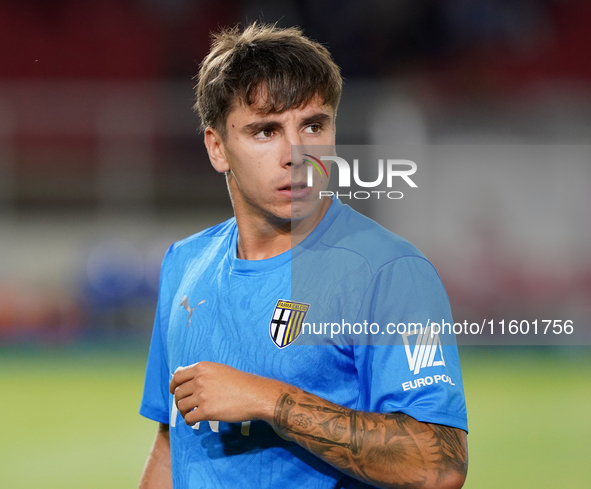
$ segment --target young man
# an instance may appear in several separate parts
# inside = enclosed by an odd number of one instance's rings
[[[245,487],[316,488],[391,487],[460,488],[467,470],[466,413],[456,347],[422,335],[412,350],[405,335],[394,345],[355,345],[345,340],[302,346],[302,324],[325,320],[386,323],[421,322],[436,318],[452,321],[447,296],[433,267],[416,248],[336,200],[318,197],[327,180],[316,178],[313,187],[306,186],[307,164],[295,148],[335,145],[335,119],[343,81],[326,48],[305,38],[299,30],[252,24],[243,33],[235,29],[220,33],[200,70],[196,104],[202,119],[207,149],[214,169],[225,174],[236,217],[173,245],[165,256],[141,413],[160,424],[141,482],[141,489]]]

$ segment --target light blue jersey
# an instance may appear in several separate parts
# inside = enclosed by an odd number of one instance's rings
[[[211,421],[188,427],[176,409],[167,388],[175,369],[204,360],[226,364],[243,371],[283,381],[345,407],[370,412],[403,412],[420,421],[467,429],[466,410],[456,344],[430,330],[429,323],[453,323],[448,298],[437,272],[419,251],[409,243],[335,199],[317,227],[299,246],[278,256],[260,261],[239,260],[236,255],[237,230],[235,218],[172,245],[163,261],[158,304],[140,413],[154,421],[169,424],[174,489],[235,487],[246,488],[324,488],[357,487],[357,483],[295,443],[284,440],[266,422],[228,423]],[[402,325],[421,323],[422,328],[403,332]],[[335,335],[336,323],[344,330]]]

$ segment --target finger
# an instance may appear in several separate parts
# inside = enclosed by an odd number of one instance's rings
[[[192,426],[199,422],[204,421],[206,420],[202,412],[199,408],[194,408],[184,416],[185,423],[189,426]]]
[[[194,386],[189,382],[177,386],[174,392],[174,396],[177,406],[179,401],[192,395],[195,391]]]
[[[194,368],[198,363],[185,367],[178,367],[175,372],[172,378],[169,387],[170,394],[174,394],[175,389],[180,385],[190,380],[194,377]]]
[[[197,403],[194,397],[192,396],[183,399],[177,402],[177,407],[179,412],[184,419],[187,415],[198,407]]]
[[[184,367],[180,366],[178,366],[173,375],[169,384],[169,390],[171,394],[174,394],[174,390],[176,389],[176,383],[174,380],[174,376],[180,371],[184,369]],[[174,388],[173,386],[173,381],[175,384]]]

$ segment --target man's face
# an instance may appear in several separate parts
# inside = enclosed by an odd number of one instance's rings
[[[263,115],[254,108],[238,104],[228,116],[226,141],[221,141],[219,134],[210,128],[206,132],[206,142],[214,167],[219,171],[228,172],[228,183],[236,215],[258,216],[273,224],[304,219],[320,212],[318,191],[327,185],[327,179],[314,178],[314,187],[307,187],[307,167],[300,156],[292,158],[292,146],[315,145],[333,146],[335,142],[335,132],[334,109],[325,105],[316,97],[303,107],[290,109],[283,112]],[[216,137],[219,157],[215,157],[216,147],[212,148],[212,137]]]

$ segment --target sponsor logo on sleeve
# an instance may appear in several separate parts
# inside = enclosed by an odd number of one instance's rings
[[[410,369],[416,376],[422,368],[437,366],[445,366],[439,334],[431,335],[431,326],[424,328],[416,328],[412,331],[402,334],[403,339],[408,362]]]
[[[416,376],[423,368],[441,366],[445,366],[439,334],[431,334],[431,328],[428,326],[423,329],[417,328],[407,333],[402,334],[407,358],[410,371]],[[443,374],[441,375],[427,376],[409,381],[401,384],[404,391],[410,390],[441,383],[446,383],[453,386],[455,385],[452,380],[448,375]]]
[[[402,383],[402,387],[404,391],[405,391],[435,384],[443,383],[447,383],[453,386],[455,386],[450,376],[445,375],[440,375],[428,376],[414,380]]]

